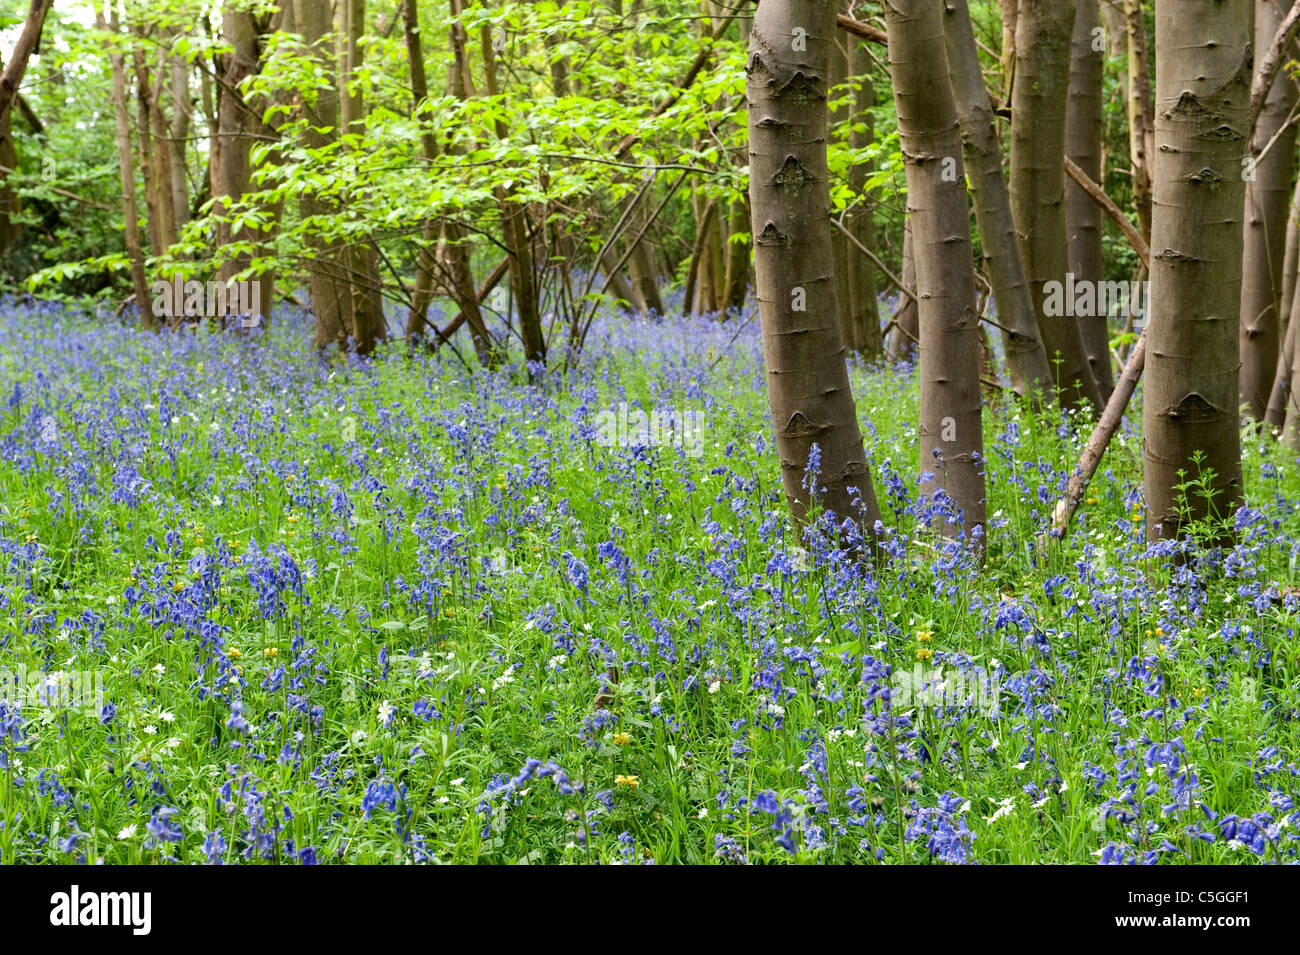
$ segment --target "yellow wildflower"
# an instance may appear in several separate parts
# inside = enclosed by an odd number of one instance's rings
[[[615,780],[616,787],[621,788],[636,789],[639,785],[639,777],[634,775],[616,775]]]

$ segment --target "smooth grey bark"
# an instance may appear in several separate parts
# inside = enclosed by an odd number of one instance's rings
[[[257,34],[252,13],[227,6],[222,15],[222,38],[230,48],[225,56],[218,96],[217,117],[217,137],[221,143],[216,175],[218,189],[213,206],[216,228],[216,243],[219,250],[233,243],[245,243],[254,238],[250,229],[234,227],[232,206],[240,201],[249,187],[251,174],[250,154],[254,140],[251,128],[251,115],[239,92],[240,83],[255,71],[258,59]],[[228,282],[250,265],[251,253],[224,254],[218,274],[219,281]],[[151,188],[147,185],[147,199]]]
[[[751,272],[752,241],[749,236],[750,220],[747,197],[742,195],[732,200],[729,207],[730,211],[727,221],[727,238],[725,254],[725,265],[723,299],[721,304],[725,314],[738,313],[743,309]]]
[[[1146,28],[1141,0],[1122,0],[1125,20],[1128,67],[1127,86],[1131,170],[1134,199],[1140,228],[1144,238],[1150,241],[1152,226],[1152,169],[1154,161],[1154,122]]]
[[[187,174],[188,158],[187,144],[190,132],[193,108],[190,86],[189,68],[183,56],[173,55],[166,60],[169,73],[169,92],[171,103],[170,140],[168,144],[170,159],[171,187],[175,226],[179,234],[190,218],[189,186]]]
[[[1064,284],[1068,267],[1064,200],[1065,176],[1063,160],[1074,10],[1073,0],[1022,0],[1018,12],[1016,48],[1017,60],[1012,106],[1010,190],[1013,214],[1031,293],[1058,400],[1063,407],[1078,409],[1089,403],[1098,414],[1103,407],[1100,391],[1089,366],[1078,321],[1072,317],[1047,315],[1044,304],[1053,282]]]
[[[1093,181],[1102,182],[1104,43],[1096,43],[1101,24],[1098,0],[1076,0],[1066,126],[1066,153]],[[1068,269],[1078,282],[1100,283],[1104,278],[1102,239],[1102,210],[1075,181],[1066,179],[1065,208],[1068,249]],[[1107,314],[1078,316],[1088,363],[1104,405],[1114,387]]]
[[[902,259],[901,280],[906,291],[900,290],[899,306],[893,319],[894,330],[889,349],[890,360],[899,361],[915,354],[919,340],[919,327],[916,301],[914,297],[916,289],[916,276],[912,226],[910,218],[905,220]]]
[[[819,502],[839,520],[860,521],[871,534],[880,515],[865,456],[837,321],[836,291],[831,266],[829,177],[826,158],[828,61],[835,32],[835,6],[827,0],[764,0],[756,10],[746,58],[751,203],[757,289],[768,393],[787,502],[796,522],[806,518],[811,498],[805,487],[812,446],[821,450],[816,483]]]
[[[992,289],[1013,389],[1020,396],[1052,391],[1052,373],[1043,344],[1017,238],[1003,166],[1002,146],[980,64],[967,0],[946,0],[945,35],[952,87],[958,113],[966,171],[975,209],[985,269]]]
[[[142,324],[146,328],[154,328],[156,323],[145,273],[143,245],[139,226],[127,99],[125,58],[116,45],[119,35],[119,23],[116,10],[112,11],[108,22],[98,10],[95,14],[98,29],[109,35],[109,59],[112,72],[111,98],[115,123],[115,141],[117,149],[124,224],[124,234],[134,293]]]
[[[965,533],[981,550],[986,505],[980,379],[980,330],[961,139],[946,54],[943,9],[935,0],[892,0],[886,6],[889,59],[907,181],[907,204],[912,226],[920,334],[920,465],[923,493],[947,492],[960,513],[959,527],[950,522],[942,530],[947,534]]]
[[[1291,375],[1297,326],[1295,316],[1297,270],[1300,266],[1300,180],[1298,180],[1292,200],[1287,230],[1287,244],[1284,268],[1284,293],[1280,316],[1285,324],[1282,347],[1279,353],[1265,418],[1265,422],[1276,432],[1281,432],[1285,427],[1291,395]]]
[[[1246,183],[1243,265],[1240,305],[1239,341],[1241,364],[1239,382],[1240,400],[1254,419],[1264,421],[1276,370],[1281,338],[1282,277],[1291,195],[1291,181],[1296,135],[1294,124],[1281,131],[1297,101],[1296,83],[1285,74],[1274,81],[1255,126],[1252,150],[1258,152],[1277,135],[1277,142],[1252,166],[1253,174]],[[1291,0],[1255,0],[1254,50],[1266,50],[1272,42],[1285,13],[1292,7]]]
[[[880,333],[880,318],[874,269],[850,241],[847,252],[850,338],[845,343],[855,351],[867,357],[878,357],[883,351]],[[872,61],[861,38],[846,34],[843,38],[848,54],[848,75],[852,83],[849,143],[853,149],[863,149],[873,141],[875,132],[870,110],[875,106],[875,90],[871,75]],[[858,205],[848,212],[846,224],[856,243],[867,249],[875,249],[875,235],[872,201],[865,193],[866,182],[872,170],[868,164],[854,164],[849,171],[849,186],[859,198]]]
[[[350,330],[358,354],[369,354],[388,337],[387,322],[383,306],[382,287],[375,248],[370,242],[353,242],[345,248],[345,259],[349,266]],[[364,60],[366,13],[365,0],[340,0],[336,10],[340,25],[338,44],[341,68],[338,74],[340,112],[339,126],[343,134],[359,138],[364,135],[366,124],[366,109],[359,81]]]
[[[1279,355],[1265,420],[1270,427],[1287,435],[1287,445],[1297,447],[1297,440],[1294,436],[1297,427],[1293,416],[1296,412],[1296,397],[1293,393],[1292,384],[1294,378],[1297,329],[1296,299],[1292,299],[1292,314],[1287,325]]]
[[[1183,537],[1190,522],[1210,515],[1229,516],[1241,500],[1242,480],[1237,399],[1239,290],[1243,234],[1241,222],[1245,193],[1241,162],[1249,147],[1249,105],[1252,74],[1252,6],[1247,3],[1225,3],[1220,0],[1156,0],[1156,110],[1151,285],[1143,413],[1147,532],[1150,539]],[[1203,480],[1208,487],[1181,493],[1178,486]]]
[[[351,298],[348,266],[343,242],[320,234],[340,212],[333,198],[304,194],[298,199],[301,218],[316,222],[308,241],[313,253],[307,264],[310,295],[315,318],[313,347],[319,350],[331,346],[346,349],[351,330]],[[317,67],[329,79],[310,97],[304,97],[302,108],[307,122],[302,133],[302,145],[310,150],[323,150],[336,140],[339,121],[339,98],[335,68],[335,53],[329,39],[332,28],[330,0],[292,0],[290,8],[295,30],[302,38]]]

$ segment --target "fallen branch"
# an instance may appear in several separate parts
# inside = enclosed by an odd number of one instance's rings
[[[1281,23],[1271,45],[1260,61],[1251,89],[1250,110],[1250,127],[1252,135],[1277,75],[1283,63],[1285,52],[1300,25],[1300,4],[1291,7]]]
[[[1058,502],[1054,512],[1054,523],[1051,536],[1058,539],[1064,536],[1089,484],[1097,469],[1108,445],[1118,427],[1144,369],[1146,344],[1146,329],[1144,328],[1132,350],[1123,372],[1099,420],[1087,442],[1074,473],[1068,483],[1065,497]]]
[[[1150,267],[1150,248],[1137,229],[1097,183],[1090,178],[1084,170],[1066,156],[1064,160],[1066,171],[1071,177],[1107,214],[1119,228],[1138,255],[1144,266]]]
[[[839,220],[832,218],[832,222],[856,248],[869,258],[881,271],[891,283],[906,296],[916,302],[916,295],[904,285],[902,281],[887,268],[884,263],[845,227]]]
[[[1066,495],[1056,505],[1051,536],[1059,539],[1064,536],[1109,443],[1121,421],[1144,369],[1146,342],[1146,331],[1144,327],[1131,352],[1122,373],[1086,445],[1074,472],[1067,485]],[[1065,170],[1119,227],[1146,267],[1150,267],[1150,250],[1148,244],[1119,208],[1091,178],[1069,158],[1065,157]]]
[[[887,36],[886,32],[870,25],[853,19],[843,14],[837,14],[836,21],[839,28],[867,40],[878,44],[887,46]]]

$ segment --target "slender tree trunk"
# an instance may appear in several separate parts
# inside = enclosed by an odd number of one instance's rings
[[[1297,182],[1288,219],[1286,261],[1284,268],[1284,276],[1290,289],[1289,295],[1284,293],[1281,316],[1285,323],[1283,346],[1280,350],[1265,418],[1266,423],[1276,432],[1281,432],[1285,426],[1291,397],[1291,371],[1294,360],[1296,331],[1296,290],[1297,270],[1300,265],[1300,182]]]
[[[805,519],[810,501],[807,484],[812,445],[819,447],[816,483],[820,503],[840,520],[861,521],[870,532],[880,516],[864,452],[837,323],[834,278],[830,271],[829,177],[826,160],[828,59],[835,28],[835,6],[827,0],[763,0],[755,14],[748,50],[747,93],[749,108],[750,197],[758,296],[769,398],[787,502],[796,521]]]
[[[133,49],[133,64],[136,80],[139,163],[144,177],[150,241],[155,253],[161,255],[176,241],[165,126],[156,94],[160,87],[156,87],[150,72],[142,43],[146,40],[143,31],[138,31],[136,44]]]
[[[0,212],[0,252],[21,235],[21,228],[15,220],[20,211],[20,203],[16,193],[7,185],[8,171],[17,167],[17,154],[12,138],[12,113],[19,96],[19,89],[31,56],[38,48],[45,21],[54,0],[31,0],[24,21],[9,59],[0,73],[0,168]]]
[[[1154,142],[1154,121],[1150,81],[1150,69],[1147,48],[1147,36],[1141,0],[1123,0],[1127,34],[1128,72],[1128,110],[1130,137],[1130,153],[1133,191],[1140,229],[1144,238],[1150,242],[1152,225],[1152,170]]]
[[[1012,94],[1016,53],[1016,35],[1018,11],[1018,0],[999,0],[1002,29],[1002,37],[1000,53],[1000,65],[1003,83],[1002,88],[1002,100],[1009,103]]]
[[[187,173],[188,140],[193,110],[189,82],[189,69],[183,57],[174,55],[168,59],[169,79],[169,90],[172,108],[169,141],[172,201],[176,227],[178,234],[190,220],[190,203]]]
[[[209,68],[199,69],[200,87],[200,102],[203,112],[205,127],[208,132],[208,153],[204,181],[208,199],[212,199],[221,194],[219,174],[220,166],[221,140],[219,133],[218,108],[217,104],[219,97],[214,91],[215,82],[213,78],[219,74],[220,58],[214,56],[210,62],[204,62]],[[213,43],[218,42],[216,37],[208,37]],[[284,0],[287,4],[293,0]]]
[[[333,29],[330,0],[292,0],[293,29],[300,35],[326,81],[317,88],[315,97],[302,103],[306,121],[301,144],[313,153],[324,150],[337,140],[339,120],[339,101],[335,51],[329,39]],[[347,264],[342,242],[321,236],[313,231],[308,240],[313,252],[307,264],[309,287],[315,319],[313,347],[320,350],[333,346],[346,350],[351,326],[351,298]],[[341,213],[334,199],[305,193],[298,199],[301,218],[325,223]]]
[[[637,206],[629,220],[629,230],[634,247],[627,261],[634,295],[641,311],[646,314],[663,314],[664,308],[660,293],[658,271],[649,242],[646,238],[637,239],[637,235],[649,226],[651,190],[647,189],[645,194],[637,200]]]
[[[527,206],[515,198],[517,190],[498,188],[496,197],[501,211],[504,244],[510,257],[509,274],[526,361],[545,365],[547,354],[535,269]],[[485,25],[480,32],[480,41],[484,63],[485,88],[489,96],[498,96],[497,69],[490,31]],[[503,140],[508,136],[508,129],[504,121],[498,118],[495,128],[497,138]],[[460,13],[461,0],[451,0],[453,12]]]
[[[992,289],[1014,391],[1023,397],[1036,391],[1046,394],[1052,391],[1052,373],[1040,334],[1034,304],[1017,240],[1003,167],[1001,143],[980,64],[967,0],[946,0],[945,38],[963,145],[963,154],[975,207],[984,263]]]
[[[1264,420],[1276,371],[1281,337],[1280,301],[1282,296],[1282,279],[1296,134],[1294,125],[1288,127],[1248,174],[1246,188],[1243,264],[1240,310],[1240,400],[1255,420]],[[1253,150],[1259,151],[1281,130],[1297,100],[1296,83],[1285,74],[1274,81],[1254,130]],[[1291,0],[1255,0],[1254,50],[1267,50],[1284,16],[1291,6]]]
[[[1297,327],[1297,317],[1296,300],[1292,299],[1292,313],[1283,338],[1283,345],[1279,352],[1274,382],[1270,394],[1270,400],[1266,415],[1266,423],[1276,432],[1289,433],[1288,418],[1295,403],[1295,396],[1292,392],[1293,370],[1295,366]]]
[[[886,8],[890,66],[906,171],[919,304],[921,401],[920,452],[923,493],[934,494],[942,488],[959,511],[942,530],[949,534],[964,532],[981,550],[986,496],[984,475],[980,380],[980,331],[960,131],[947,60],[942,6],[932,0],[892,0]]]
[[[906,291],[900,294],[899,305],[893,320],[895,328],[891,341],[889,356],[892,361],[899,361],[915,354],[920,334],[917,302],[914,297],[916,290],[916,273],[912,224],[909,216],[904,225],[904,235],[901,279]]]
[[[845,85],[848,75],[848,54],[845,43],[853,38],[838,30],[831,38],[829,67],[830,103],[839,104],[829,108],[829,123],[834,139],[847,140],[846,120],[851,124],[851,109]],[[850,289],[850,243],[844,232],[837,228],[831,232],[833,264],[841,337],[846,348],[851,352],[857,349],[856,337],[853,329],[852,296]],[[840,212],[840,222],[847,222],[847,215]],[[854,248],[853,255],[861,255]]]
[[[683,309],[686,314],[698,314],[704,310],[698,307],[696,291],[702,269],[702,261],[706,253],[708,238],[715,227],[717,218],[718,200],[708,200],[700,196],[697,204],[700,208],[696,215],[696,235],[691,254],[684,286]]]
[[[608,292],[618,306],[629,311],[635,310],[635,295],[623,271],[616,267],[618,263],[618,257],[611,252],[607,252],[601,257],[600,268],[608,279]]]
[[[1063,162],[1074,8],[1073,0],[1023,0],[1018,12],[1016,80],[1013,95],[1010,194],[1020,245],[1040,330],[1051,368],[1058,398],[1063,407],[1080,408],[1087,402],[1099,413],[1102,408],[1100,391],[1089,366],[1078,321],[1065,315],[1048,315],[1045,305],[1054,283],[1063,288],[1068,268],[1064,198],[1065,178]]]
[[[877,286],[873,266],[862,260],[858,248],[852,247],[849,253],[850,266],[851,324],[854,330],[853,349],[870,358],[877,358],[883,354],[883,348]],[[875,140],[874,122],[871,111],[877,103],[872,73],[873,61],[859,37],[845,36],[849,51],[849,71],[855,85],[853,98],[854,108],[849,144],[855,149],[864,149]],[[868,162],[852,165],[849,171],[849,184],[855,196],[860,197],[859,205],[850,212],[847,225],[851,234],[863,248],[874,249],[876,245],[874,218],[874,205],[866,189],[867,181],[874,168]]]
[[[832,233],[836,251],[837,296],[841,311],[842,333],[846,347],[869,358],[881,354],[878,306],[876,302],[874,272],[857,246],[869,249],[874,245],[872,210],[865,194],[865,186],[869,173],[868,165],[857,163],[848,169],[848,183],[853,204],[841,215],[845,231],[837,229]],[[870,109],[874,104],[874,91],[869,74],[871,63],[863,51],[861,39],[841,31],[836,44],[838,83],[848,84],[840,97],[845,104],[842,120],[848,124],[847,140],[850,148],[859,149],[868,145],[872,137]]]
[[[145,269],[143,248],[137,211],[131,137],[127,101],[125,56],[115,47],[120,38],[117,15],[114,9],[107,24],[102,14],[96,11],[96,19],[99,29],[108,33],[110,37],[109,59],[112,70],[112,102],[114,115],[124,222],[124,234],[136,303],[144,326],[151,329],[156,327]]]
[[[376,252],[372,244],[358,242],[347,246],[346,257],[350,269],[351,330],[358,354],[369,354],[388,337],[388,333]],[[358,83],[363,66],[366,19],[366,0],[340,0],[339,10],[345,26],[340,35],[340,55],[345,67],[340,74],[340,127],[344,134],[359,138],[365,135],[366,119],[364,95]]]
[[[1098,0],[1075,0],[1075,19],[1072,42],[1072,55],[1066,127],[1066,153],[1093,181],[1102,182],[1103,105],[1102,94],[1105,47],[1101,33]],[[1065,208],[1068,243],[1068,271],[1074,275],[1076,282],[1089,282],[1095,290],[1104,278],[1102,243],[1102,210],[1076,182],[1066,179]],[[1104,405],[1115,385],[1110,352],[1108,316],[1097,309],[1097,314],[1078,316],[1089,366]]]
[[[451,277],[451,292],[469,327],[479,361],[490,366],[495,360],[494,346],[480,308],[472,271],[469,249],[462,226],[449,223],[442,230],[446,240],[446,256]],[[439,230],[437,223],[431,219],[425,224],[422,235],[424,247],[418,257],[415,288],[406,328],[408,343],[413,344],[425,337],[427,311],[434,294],[436,259],[435,249]],[[428,99],[428,84],[419,26],[418,0],[403,0],[404,35],[408,56],[414,110]],[[424,158],[433,164],[439,153],[436,136],[430,129],[420,135]]]
[[[1288,323],[1296,282],[1297,270],[1300,265],[1300,231],[1297,227],[1295,215],[1295,204],[1293,198],[1287,224],[1283,263],[1281,300],[1279,310],[1279,317],[1282,324],[1284,334]],[[1300,181],[1296,184],[1300,188]]]
[[[747,196],[739,196],[731,201],[728,222],[728,237],[726,245],[726,260],[725,283],[722,306],[726,313],[739,312],[743,309],[749,284],[750,267],[752,252],[752,242],[749,237],[750,217]]]
[[[251,174],[250,155],[253,140],[249,133],[249,111],[238,90],[240,83],[255,70],[258,58],[256,28],[250,13],[230,7],[223,12],[222,25],[223,39],[229,46],[218,94],[217,131],[220,147],[217,171],[218,188],[213,209],[216,220],[216,242],[220,252],[233,243],[249,241],[252,237],[248,228],[234,228],[232,206],[241,200],[248,188]],[[252,257],[243,251],[225,254],[217,277],[221,281],[228,281],[248,267]]]
[[[1211,0],[1156,0],[1156,159],[1150,302],[1144,400],[1144,454],[1148,536],[1154,539],[1182,537],[1190,522],[1209,515],[1230,516],[1241,500],[1242,484],[1237,398],[1239,289],[1243,233],[1240,220],[1245,196],[1241,159],[1247,154],[1252,55],[1252,5]],[[1180,493],[1178,486],[1201,480],[1209,487]]]

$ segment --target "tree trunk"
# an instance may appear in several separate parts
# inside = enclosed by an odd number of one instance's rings
[[[1240,378],[1240,401],[1255,420],[1264,420],[1276,371],[1281,335],[1280,302],[1282,295],[1282,278],[1291,193],[1291,180],[1296,136],[1294,124],[1280,135],[1269,151],[1247,173],[1239,339],[1241,363]],[[1252,148],[1256,154],[1278,133],[1297,101],[1296,83],[1286,74],[1275,79],[1254,130]],[[1284,16],[1291,6],[1291,0],[1255,0],[1254,50],[1267,50]]]
[[[883,354],[878,296],[874,267],[860,259],[858,250],[854,247],[850,252],[850,283],[852,323],[855,330],[854,349],[870,358],[877,358]],[[871,111],[876,105],[876,95],[872,75],[873,61],[860,38],[848,36],[850,75],[855,81],[853,126],[850,136],[850,145],[855,149],[864,149],[875,140],[874,120]],[[850,215],[848,225],[850,232],[862,247],[875,250],[876,242],[873,203],[866,190],[867,179],[874,170],[871,163],[859,163],[851,167],[849,173],[850,188],[861,199]]]
[[[217,171],[218,190],[212,211],[216,220],[216,244],[223,257],[217,280],[228,282],[250,265],[251,256],[247,251],[227,252],[226,247],[236,243],[248,243],[253,237],[249,228],[234,228],[232,207],[242,199],[249,186],[251,173],[250,156],[253,139],[251,135],[249,110],[238,90],[240,83],[255,70],[258,56],[256,28],[251,13],[230,7],[223,12],[222,23],[223,40],[231,47],[226,55],[218,95],[217,118],[217,137],[221,143]]]
[[[867,163],[854,163],[848,170],[848,183],[853,204],[845,211],[843,218],[847,234],[835,230],[834,237],[842,239],[844,250],[844,271],[839,284],[844,297],[841,302],[846,347],[868,358],[877,357],[882,354],[879,311],[873,267],[858,248],[872,249],[875,244],[873,209],[865,188],[871,169]],[[839,38],[844,50],[847,114],[849,146],[855,150],[867,147],[875,137],[870,110],[875,104],[875,91],[870,74],[872,62],[858,37],[845,33]]]
[[[941,529],[947,534],[963,533],[981,550],[986,496],[984,475],[980,380],[980,333],[961,139],[945,48],[943,10],[934,0],[892,0],[886,11],[890,66],[908,186],[907,201],[912,225],[920,333],[921,418],[920,423],[920,465],[923,494],[944,490],[958,508]]]
[[[894,330],[888,355],[892,361],[900,361],[915,354],[920,334],[917,303],[914,297],[916,290],[916,275],[912,225],[909,217],[904,223],[904,235],[901,279],[906,291],[900,290],[899,306],[893,320]]]
[[[171,194],[170,170],[166,166],[166,135],[158,105],[154,95],[155,89],[142,45],[144,38],[143,31],[138,30],[132,53],[133,67],[136,79],[138,159],[145,185],[147,217],[151,247],[156,255],[162,255],[175,241]]]
[[[1003,168],[1001,143],[980,64],[967,0],[946,0],[945,38],[960,126],[964,158],[974,203],[984,263],[993,292],[1013,389],[1020,396],[1051,391],[1053,378],[1037,322],[1034,304],[1017,240]]]
[[[845,122],[852,123],[851,109],[845,84],[848,77],[848,54],[845,43],[853,39],[837,29],[829,44],[830,58],[828,67],[830,92],[830,101],[839,105],[830,107],[828,120],[833,138],[847,141]],[[836,289],[836,299],[839,311],[838,317],[842,342],[850,352],[856,351],[857,344],[853,328],[852,307],[852,295],[850,289],[850,242],[841,229],[835,228],[831,232],[833,266]],[[848,217],[847,211],[837,213],[833,208],[832,213],[838,217],[841,223],[847,223]],[[862,254],[853,249],[854,256]]]
[[[300,35],[326,81],[318,86],[314,100],[304,99],[302,107],[307,121],[302,134],[302,146],[311,151],[323,151],[337,140],[339,119],[339,101],[335,51],[329,38],[333,30],[330,0],[292,0],[293,29]],[[351,298],[343,242],[312,233],[307,240],[313,252],[307,264],[310,295],[315,318],[313,347],[320,350],[333,346],[346,350],[351,324]],[[325,222],[340,214],[337,203],[331,198],[304,193],[298,201],[301,218]]]
[[[460,224],[449,223],[441,230],[445,238],[451,290],[460,312],[469,326],[476,353],[481,363],[488,365],[495,363],[495,349],[480,308],[472,271],[469,248]],[[413,345],[426,337],[426,314],[434,295],[436,259],[435,249],[439,230],[437,223],[431,219],[426,223],[422,232],[424,247],[417,259],[417,271],[414,294],[406,326],[408,344]],[[408,57],[413,98],[413,112],[428,99],[428,84],[419,26],[418,0],[403,0],[404,36]],[[424,158],[432,164],[439,154],[436,136],[431,130],[425,130],[420,137]]]
[[[1291,317],[1287,324],[1282,347],[1279,352],[1274,382],[1270,394],[1270,400],[1266,415],[1266,422],[1274,431],[1289,435],[1295,427],[1295,422],[1289,425],[1288,421],[1294,413],[1296,399],[1292,392],[1293,371],[1295,363],[1297,328],[1296,299],[1293,299]],[[1288,437],[1288,444],[1292,444],[1292,439]]]
[[[345,251],[350,273],[351,331],[358,354],[369,354],[388,337],[388,333],[376,252],[371,242],[351,243]],[[364,97],[359,84],[363,64],[366,17],[366,0],[341,0],[338,8],[344,27],[340,32],[340,57],[345,67],[339,77],[340,105],[339,125],[343,134],[361,138],[365,135],[366,121]]]
[[[1279,353],[1265,419],[1266,423],[1277,433],[1284,429],[1291,399],[1291,371],[1293,363],[1297,323],[1295,313],[1297,269],[1300,265],[1300,181],[1298,181],[1293,195],[1290,214],[1288,218],[1286,260],[1284,267],[1284,296],[1280,316],[1285,323],[1282,348]],[[1288,286],[1291,293],[1285,293]]]
[[[533,248],[527,206],[515,198],[517,190],[497,188],[496,196],[501,213],[504,244],[509,256],[509,275],[526,361],[545,366],[547,351],[534,264]],[[485,86],[487,94],[494,97],[498,95],[497,70],[490,29],[485,24],[480,31],[480,44],[484,61]],[[497,119],[495,126],[497,138],[502,141],[508,136],[508,129],[503,119]],[[453,13],[458,16],[462,8],[460,0],[451,0]]]
[[[1098,0],[1075,0],[1075,19],[1072,42],[1072,55],[1066,127],[1066,154],[1095,182],[1102,183],[1103,104],[1102,94],[1105,45],[1099,42],[1100,17]],[[1066,180],[1065,209],[1068,243],[1068,271],[1074,275],[1076,282],[1089,282],[1095,290],[1104,278],[1102,239],[1102,210],[1075,181]],[[1078,316],[1086,356],[1104,406],[1114,388],[1114,377],[1110,352],[1108,317],[1097,308],[1095,314]]]
[[[1152,229],[1152,170],[1154,143],[1154,121],[1150,82],[1150,70],[1147,48],[1147,36],[1141,0],[1123,0],[1127,36],[1128,72],[1127,100],[1130,137],[1130,153],[1133,191],[1140,231],[1149,243]]]
[[[21,210],[17,194],[7,185],[8,171],[17,168],[17,154],[12,138],[12,115],[24,74],[31,56],[39,44],[44,24],[53,0],[30,0],[29,8],[9,59],[0,73],[0,168],[0,212],[0,252],[21,235],[21,228],[15,220]]]
[[[738,313],[743,309],[749,284],[752,242],[749,237],[750,219],[747,197],[743,195],[731,200],[727,231],[725,285],[722,306],[725,315],[734,312]]]
[[[1287,224],[1282,275],[1282,285],[1279,315],[1284,334],[1288,324],[1292,300],[1296,284],[1297,270],[1300,265],[1300,231],[1297,227],[1295,215],[1295,201],[1293,196]],[[1300,181],[1296,185],[1300,189]]]
[[[1232,515],[1241,498],[1242,486],[1237,398],[1239,290],[1243,234],[1241,220],[1245,194],[1241,160],[1247,154],[1252,54],[1252,5],[1211,0],[1156,0],[1156,159],[1150,302],[1143,416],[1147,529],[1150,539],[1183,537],[1191,520]],[[1209,487],[1180,493],[1179,485],[1201,480]]]
[[[858,520],[871,532],[879,514],[850,387],[839,330],[831,261],[829,179],[826,156],[828,59],[835,28],[835,6],[827,0],[764,0],[756,10],[748,49],[747,72],[751,209],[758,297],[768,392],[787,503],[796,521],[805,519],[811,499],[807,488],[811,448],[817,446],[816,484],[818,502],[839,520]]]
[[[1016,36],[1018,12],[1018,0],[999,0],[1002,24],[1002,37],[1000,53],[1000,65],[1003,83],[1002,88],[1002,100],[1009,103],[1012,94],[1016,57]]]
[[[170,140],[168,146],[170,153],[171,187],[176,228],[179,233],[190,219],[190,204],[187,171],[188,140],[191,125],[192,107],[189,80],[189,69],[183,57],[174,54],[168,60],[171,107]]]
[[[1027,276],[1058,399],[1063,407],[1078,409],[1089,403],[1099,413],[1102,407],[1099,389],[1089,366],[1078,321],[1066,315],[1048,315],[1045,305],[1053,287],[1064,288],[1068,266],[1064,196],[1065,125],[1069,83],[1071,42],[1074,13],[1073,0],[1022,0],[1017,21],[1017,61],[1012,110],[1010,191],[1014,216]]]
[[[99,29],[108,33],[111,37],[109,55],[113,78],[112,93],[124,222],[124,234],[136,303],[144,327],[151,329],[156,327],[145,271],[143,250],[137,211],[130,125],[127,102],[125,56],[115,48],[120,35],[116,11],[112,11],[110,20],[106,23],[101,13],[96,10],[96,20]]]
[[[648,189],[637,200],[637,205],[629,219],[628,229],[633,247],[627,262],[634,296],[640,310],[645,314],[663,314],[664,308],[659,288],[659,280],[657,268],[649,241],[645,238],[637,239],[638,234],[649,228],[649,207],[652,190]]]
[[[703,259],[706,254],[709,235],[715,230],[719,200],[710,200],[698,195],[695,202],[696,233],[684,285],[683,310],[684,314],[701,314],[704,310],[697,302],[697,289],[704,266]]]

